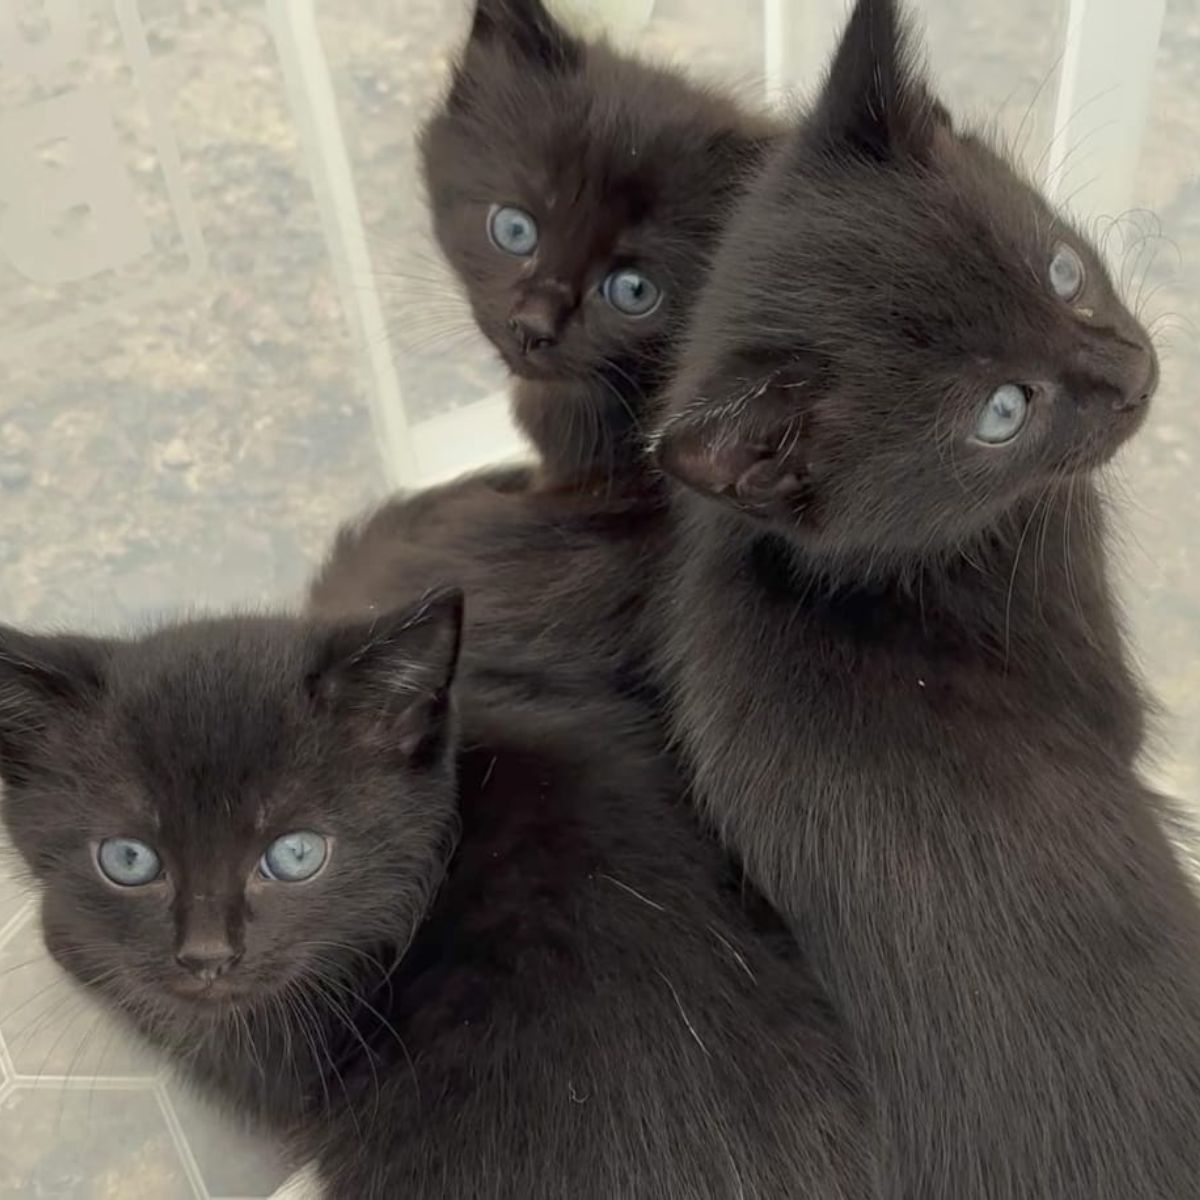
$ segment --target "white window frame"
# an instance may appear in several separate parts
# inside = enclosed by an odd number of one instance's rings
[[[501,392],[423,422],[410,421],[390,343],[328,65],[319,34],[315,0],[266,0],[267,19],[280,56],[296,121],[302,135],[344,305],[368,370],[371,408],[387,481],[392,486],[419,487],[521,452],[521,442],[507,414],[507,397]],[[1068,18],[1059,78],[1054,134],[1043,180],[1052,199],[1071,201],[1072,210],[1084,216],[1117,216],[1128,207],[1142,144],[1166,0],[1068,0]],[[802,93],[814,89],[849,7],[845,0],[763,0],[763,62],[768,100],[779,102],[794,88]]]

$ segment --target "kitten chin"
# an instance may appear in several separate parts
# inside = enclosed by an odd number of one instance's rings
[[[676,536],[659,615],[662,677],[699,803],[813,956],[818,977],[856,1036],[881,1116],[880,1175],[886,1197],[1007,1200],[1189,1196],[1200,1178],[1200,910],[1167,836],[1163,805],[1138,776],[1148,709],[1126,649],[1109,573],[1096,471],[1139,427],[1158,377],[1148,337],[1119,299],[1095,250],[987,143],[958,129],[921,74],[895,3],[859,0],[818,101],[744,198],[716,254],[656,442],[657,461],[678,479]]]
[[[641,436],[672,359],[675,342],[699,285],[708,253],[734,197],[776,134],[775,126],[734,99],[689,81],[683,74],[618,53],[604,41],[579,39],[562,27],[538,0],[480,0],[444,102],[422,131],[420,148],[437,241],[462,285],[476,322],[513,374],[514,416],[542,460],[537,482],[556,489],[611,479],[634,482],[646,472]]]

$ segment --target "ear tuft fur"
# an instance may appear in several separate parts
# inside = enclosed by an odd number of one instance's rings
[[[11,784],[25,777],[55,720],[72,716],[102,695],[109,648],[104,641],[68,636],[38,636],[0,625],[0,776]]]
[[[468,55],[473,48],[500,46],[506,48],[509,52],[549,71],[564,72],[577,69],[583,60],[583,44],[553,17],[540,0],[477,0],[467,47]]]
[[[807,449],[810,419],[807,405],[799,400],[805,388],[815,393],[820,383],[820,369],[814,362],[802,360],[756,377],[746,361],[747,374],[741,375],[725,389],[731,398],[722,403],[703,402],[686,408],[663,423],[650,448],[658,468],[702,494],[725,500],[744,513],[765,518],[802,519],[809,500]]]
[[[449,695],[460,651],[463,616],[463,592],[449,587],[427,595],[416,607],[386,614],[372,620],[341,624],[324,632],[318,642],[308,683],[314,696],[358,723],[374,737],[381,729],[404,756],[413,759],[441,734],[449,709]]]
[[[937,144],[938,131],[950,127],[948,111],[932,97],[917,59],[913,36],[895,0],[857,0],[813,111],[802,132],[801,143],[820,152],[884,162],[905,158],[926,162]]]

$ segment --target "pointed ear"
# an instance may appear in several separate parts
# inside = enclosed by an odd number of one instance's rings
[[[811,363],[801,361],[763,373],[734,370],[724,386],[706,387],[706,393],[729,399],[700,402],[667,419],[652,442],[652,453],[659,468],[699,493],[726,501],[743,513],[764,519],[802,521],[812,499],[809,459],[810,416],[803,392],[816,390],[818,380]]]
[[[104,689],[104,676],[112,647],[103,641],[65,636],[37,636],[0,625],[0,777],[12,785],[27,780],[57,723],[70,720],[99,698]]]
[[[528,62],[552,71],[567,72],[578,68],[583,59],[584,45],[552,16],[541,0],[477,0],[467,47],[468,55],[473,48],[500,44]]]
[[[950,130],[951,121],[947,111],[930,93],[917,62],[911,34],[895,0],[857,0],[821,91],[802,135],[803,143],[825,153],[842,154],[883,162],[905,157],[926,162],[940,137]]]
[[[417,607],[390,613],[373,620],[342,624],[324,631],[319,639],[308,685],[316,698],[353,722],[358,733],[373,746],[394,748],[415,765],[422,765],[443,748],[450,707],[449,694],[459,655],[463,615],[463,595],[458,589],[445,589],[428,595]]]

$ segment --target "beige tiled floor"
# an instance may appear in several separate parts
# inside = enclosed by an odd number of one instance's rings
[[[265,0],[148,0],[89,6],[81,43],[45,78],[21,77],[0,52],[0,116],[84,85],[111,102],[122,166],[154,253],[79,283],[35,284],[0,259],[0,621],[111,626],[162,608],[275,599],[294,594],[335,523],[384,486],[371,417],[325,242],[305,144],[289,113],[289,83],[270,37]],[[41,954],[29,892],[0,864],[0,1196],[131,1199],[268,1196],[283,1174],[267,1148],[205,1109],[124,1038]],[[1160,772],[1180,797],[1200,797],[1200,538],[1196,515],[1200,433],[1200,211],[1200,0],[1172,0],[1136,201],[1157,210],[1163,221],[1148,317],[1162,317],[1165,386],[1153,421],[1117,473],[1129,508],[1123,565],[1133,624],[1148,674],[1168,707]],[[342,0],[317,5],[408,401],[421,413],[467,401],[496,386],[498,375],[435,271],[416,189],[410,132],[437,89],[461,25],[446,18],[448,0]],[[962,5],[925,0],[933,64],[954,107],[993,116],[1012,133],[1058,55],[1066,4],[1039,0]],[[757,0],[660,0],[643,45],[752,87],[761,70]],[[1052,80],[1026,123],[1033,158],[1050,134]],[[429,310],[437,319],[422,326],[411,314]]]

